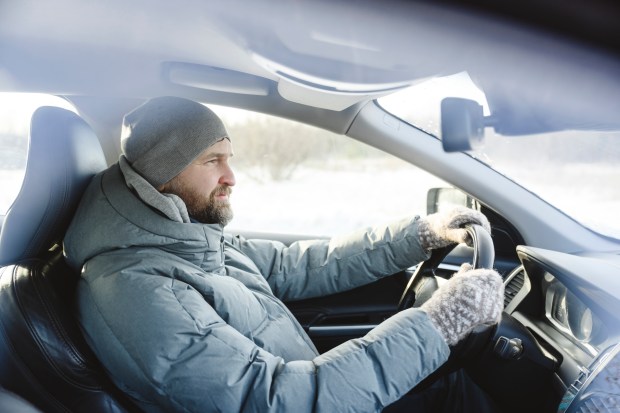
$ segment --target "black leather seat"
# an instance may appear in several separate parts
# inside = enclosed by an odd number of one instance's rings
[[[27,400],[44,412],[129,412],[138,411],[130,401],[113,386],[84,340],[74,315],[74,293],[78,276],[67,267],[62,256],[61,241],[83,191],[93,175],[106,167],[102,149],[91,128],[75,113],[55,107],[41,107],[33,114],[26,171],[22,189],[6,216],[0,234],[0,349],[0,385]]]

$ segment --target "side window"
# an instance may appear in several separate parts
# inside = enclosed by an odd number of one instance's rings
[[[73,110],[71,106],[67,101],[54,96],[38,94],[8,93],[0,93],[0,215],[5,215],[20,190],[26,166],[28,138],[31,116],[36,109],[41,106],[58,106]]]
[[[426,215],[426,196],[430,188],[448,186],[443,181],[398,158],[347,137],[295,122],[240,110],[210,106],[224,121],[231,136],[235,154],[232,163],[237,182],[231,197],[235,215],[228,228],[234,230],[303,234],[317,236],[331,236],[417,214]]]

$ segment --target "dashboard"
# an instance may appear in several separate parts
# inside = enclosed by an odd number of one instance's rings
[[[620,255],[614,253],[583,255],[569,254],[529,247],[519,246],[517,252],[521,265],[505,276],[505,312],[520,323],[534,339],[533,346],[539,346],[542,359],[550,360],[553,367],[553,391],[560,396],[557,412],[620,412]]]

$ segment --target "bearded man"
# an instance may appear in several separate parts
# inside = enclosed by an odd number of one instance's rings
[[[477,211],[463,209],[424,218],[412,217],[369,232],[361,231],[345,238],[299,242],[287,246],[275,241],[247,239],[223,231],[233,216],[229,198],[236,179],[229,163],[234,151],[222,121],[203,104],[180,98],[163,97],[150,100],[124,116],[121,140],[122,154],[119,161],[95,177],[88,187],[65,238],[64,247],[67,262],[82,274],[77,291],[78,316],[87,341],[118,388],[128,394],[142,410],[150,412],[377,412],[405,396],[413,387],[447,360],[450,345],[456,344],[478,325],[498,322],[502,309],[503,293],[501,277],[494,271],[464,269],[444,285],[420,308],[411,308],[394,315],[362,338],[350,341],[320,355],[302,327],[282,302],[342,292],[398,272],[428,258],[430,249],[468,240],[461,226],[472,222],[490,229],[487,219]],[[408,403],[407,411],[422,411],[424,406]]]

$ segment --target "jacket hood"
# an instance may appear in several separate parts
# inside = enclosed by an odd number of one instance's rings
[[[223,227],[218,224],[185,223],[174,221],[148,205],[127,186],[118,162],[93,178],[86,191],[65,236],[64,243],[65,258],[72,268],[79,271],[86,262],[93,257],[113,250],[139,247],[143,249],[152,247],[175,254],[209,271],[222,267],[222,262],[212,262],[224,260],[222,256],[213,252],[220,250],[223,236]],[[207,256],[209,262],[205,262]]]

